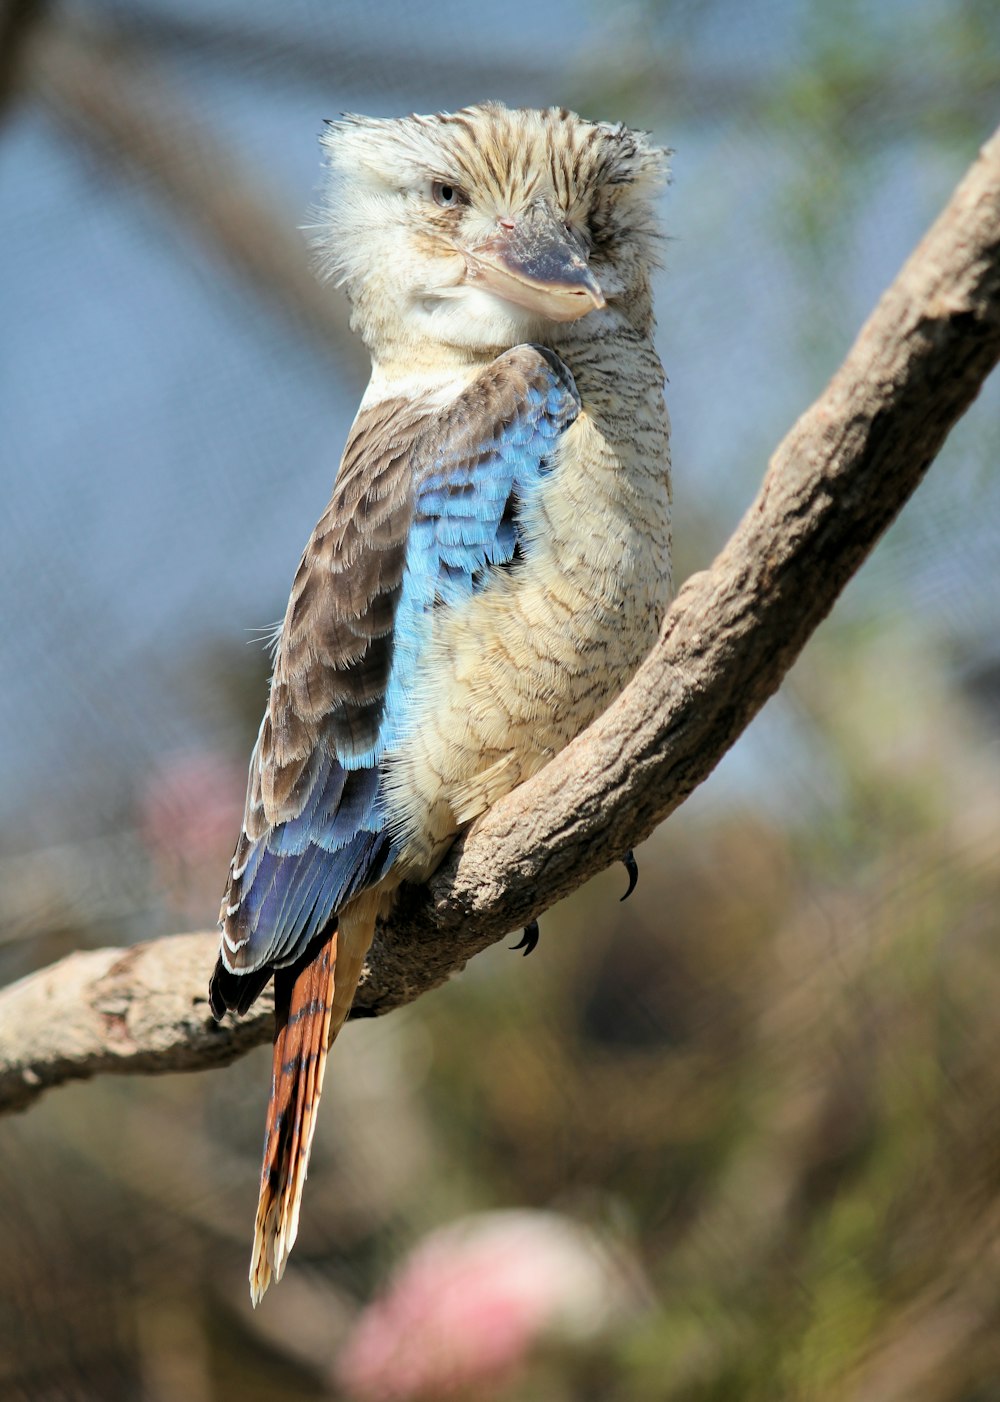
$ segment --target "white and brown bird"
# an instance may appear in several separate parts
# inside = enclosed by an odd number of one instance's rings
[[[321,240],[324,271],[344,286],[373,363],[372,376],[347,442],[330,502],[301,556],[278,645],[268,705],[251,759],[245,815],[221,911],[222,945],[210,990],[213,1011],[246,1010],[273,974],[277,1014],[273,1078],[251,1271],[253,1301],[283,1272],[293,1242],[328,1047],[347,1017],[378,917],[390,909],[400,881],[426,879],[460,831],[565,746],[618,695],[655,640],[670,594],[669,428],[653,331],[650,279],[657,239],[654,202],[665,173],[665,153],[625,126],[587,121],[563,109],[515,110],[491,102],[453,113],[385,120],[350,117],[329,126],[323,139],[331,170]]]

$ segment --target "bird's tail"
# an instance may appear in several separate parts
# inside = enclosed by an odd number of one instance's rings
[[[300,1206],[321,1093],[328,1050],[347,1017],[374,931],[374,911],[345,909],[336,927],[311,949],[308,960],[275,973],[275,1025],[271,1093],[266,1117],[265,1143],[250,1274],[251,1299],[256,1307],[273,1278],[280,1281],[297,1234]]]

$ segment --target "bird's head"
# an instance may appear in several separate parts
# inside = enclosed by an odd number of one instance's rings
[[[423,348],[444,347],[474,359],[525,341],[551,339],[559,326],[607,309],[640,324],[649,320],[648,272],[657,236],[653,199],[666,171],[665,153],[624,126],[586,121],[564,109],[514,110],[491,102],[454,113],[389,120],[350,116],[328,125],[323,139],[332,172],[318,239],[325,271],[347,288],[355,321],[376,359],[402,360]]]

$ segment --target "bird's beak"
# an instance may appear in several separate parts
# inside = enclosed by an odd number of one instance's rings
[[[494,236],[466,254],[469,267],[469,277],[504,299],[553,321],[562,322],[578,319],[590,311],[604,307],[605,299],[600,286],[565,227],[544,204],[539,203],[506,228],[506,222]]]

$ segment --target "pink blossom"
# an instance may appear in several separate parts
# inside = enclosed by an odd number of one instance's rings
[[[172,907],[192,920],[214,920],[227,866],[238,831],[246,783],[245,770],[214,751],[204,750],[175,754],[165,758],[147,779],[139,799],[138,826],[144,845],[152,858],[160,890]]]
[[[383,1296],[363,1311],[339,1359],[338,1380],[350,1396],[369,1402],[407,1402],[470,1395],[483,1402],[508,1381],[542,1340],[585,1340],[600,1332],[634,1297],[635,1272],[587,1229],[554,1213],[527,1210],[494,1212],[471,1217],[430,1234],[398,1269]]]

